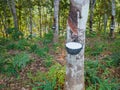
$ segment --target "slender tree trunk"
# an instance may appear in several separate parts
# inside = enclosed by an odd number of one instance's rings
[[[94,8],[96,1],[97,0],[90,0],[90,34],[93,30],[92,26],[93,24],[93,14]]]
[[[41,18],[41,22],[42,28],[41,26],[42,37],[44,34],[44,7],[43,6],[41,7],[43,12],[42,13]]]
[[[4,18],[5,22],[4,20],[4,26],[6,37],[8,37],[7,30],[8,26],[7,22],[7,18],[6,14],[7,16],[6,11],[6,7],[3,7],[3,8],[4,13],[3,11],[4,15],[5,20]]]
[[[48,25],[49,27],[48,22],[48,17],[47,10],[49,9],[46,9],[45,12],[45,33],[48,33]],[[47,4],[47,1],[46,2]]]
[[[1,19],[0,26],[0,30],[2,33],[3,37],[5,37],[4,32],[2,27],[4,24],[4,28],[5,30],[5,26],[2,18],[0,14],[0,21]],[[2,26],[2,24],[3,24],[3,25]]]
[[[16,10],[15,5],[15,1],[13,0],[7,0],[8,4],[13,16],[14,23],[14,27],[17,29],[18,29],[18,20]]]
[[[2,15],[0,15],[1,21],[2,24],[0,24],[4,26],[4,31],[3,30],[1,30],[3,34],[5,30],[5,33],[6,33],[6,38],[8,36],[6,31],[7,31],[7,27],[6,26],[8,26],[6,25],[6,18],[4,22]],[[2,26],[1,27],[2,27]],[[1,28],[2,29],[2,28]],[[4,35],[4,34],[3,35]]]
[[[54,33],[54,40],[52,41],[57,42],[58,40],[59,29],[58,26],[59,28],[58,19],[59,8],[59,4],[60,0],[54,0],[54,28],[55,26],[54,30],[55,28]]]
[[[104,17],[104,33],[106,36],[106,30],[108,18],[107,14],[105,12]]]
[[[22,9],[21,0],[18,1],[19,4],[19,8],[18,6],[19,10],[19,22],[18,20],[19,26],[19,30],[21,30],[21,26],[22,22],[21,21],[21,13]]]
[[[41,29],[41,7],[39,3],[38,5],[39,17],[39,32],[40,38],[42,36]]]
[[[39,0],[38,1],[38,6],[39,18],[38,23],[39,21],[38,29],[40,38],[41,36],[41,5],[39,1]]]
[[[105,10],[104,13],[103,19],[104,23],[103,22],[104,26],[104,33],[106,37],[106,31],[108,19],[108,16]],[[107,7],[107,4],[104,5],[104,11]]]
[[[67,31],[67,42],[72,41],[75,35],[76,36],[78,37],[76,41],[82,44],[83,46],[83,47],[80,53],[76,55],[72,55],[68,54],[67,57],[66,75],[65,90],[83,90],[85,89],[84,84],[84,56],[85,40],[85,34],[86,24],[88,16],[89,4],[89,0],[70,0],[70,11],[68,20]]]
[[[101,28],[101,12],[100,15],[97,17],[99,17],[98,24],[98,32],[100,33],[102,31]]]
[[[45,28],[46,26],[45,22],[46,23],[45,10],[45,6],[43,6],[43,18],[42,16],[43,20],[43,34],[47,33],[46,32]]]
[[[30,35],[32,39],[32,8],[29,8],[30,16],[29,18],[30,20],[29,24],[30,22],[29,26],[30,25],[29,31],[30,29]]]
[[[110,37],[113,38],[114,38],[114,34],[115,24],[115,0],[112,0],[112,9],[111,20],[110,33]]]
[[[119,27],[120,29],[120,24],[118,22],[118,27],[119,31],[118,31],[120,35],[120,31]]]

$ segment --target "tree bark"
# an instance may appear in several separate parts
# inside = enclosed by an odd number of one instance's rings
[[[7,34],[6,30],[7,30],[6,20],[6,18],[4,22],[2,15],[0,13],[1,23],[3,23],[1,25],[1,29],[2,29],[2,25],[4,26],[4,28],[6,36],[7,38]],[[3,35],[3,37],[4,35],[5,37],[4,32],[3,30],[0,31],[2,31]]]
[[[14,22],[14,26],[18,31],[18,20],[16,10],[15,5],[15,1],[13,0],[7,0],[8,4],[9,7],[12,13]]]
[[[19,30],[23,29],[22,28],[21,25],[22,27],[21,23],[22,25],[21,15],[22,7],[21,2],[23,1],[20,0],[18,1],[19,5],[18,7],[19,11],[19,22],[18,20],[19,26]]]
[[[32,38],[33,31],[32,33],[33,29],[33,25],[32,18],[33,20],[32,11],[32,0],[28,0],[28,5],[29,17],[28,21],[29,20],[28,26],[29,34],[29,38],[33,39]]]
[[[113,38],[114,38],[114,34],[115,24],[115,0],[112,0],[112,7],[111,20],[110,33],[110,37]]]
[[[41,28],[41,6],[39,1],[38,0],[38,5],[39,17],[39,33],[40,37],[42,37]]]
[[[88,16],[89,2],[89,0],[70,0],[70,9],[68,21],[67,30],[67,42],[69,42],[75,39],[74,38],[76,39],[77,38],[73,36],[77,36],[78,37],[76,41],[82,44],[83,46],[83,47],[80,53],[76,55],[73,55],[67,54],[67,60],[66,71],[66,75],[65,90],[83,90],[85,89],[84,84],[84,56],[85,40],[85,34],[86,24]]]
[[[29,25],[30,29],[29,27],[30,35],[31,39],[32,37],[32,8],[29,8],[30,15],[29,20],[30,18],[30,23],[29,21],[30,25],[29,23],[30,27]]]
[[[0,26],[0,31],[2,32],[3,36],[4,37],[5,37],[4,32],[2,27],[4,24],[4,30],[6,28],[2,18],[1,13],[0,14],[0,21],[1,19]]]
[[[59,27],[58,20],[59,7],[59,4],[60,0],[54,0],[54,26],[53,24],[54,30],[54,41],[53,39],[54,43],[57,42],[58,42],[58,41],[59,28],[57,27]]]
[[[106,36],[106,30],[108,18],[107,14],[105,12],[104,17],[104,33]]]
[[[93,14],[94,8],[96,1],[97,0],[90,0],[90,32],[94,31],[93,30],[92,26],[93,24]]]

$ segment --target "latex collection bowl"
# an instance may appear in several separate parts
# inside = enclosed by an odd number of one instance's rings
[[[67,42],[65,46],[68,53],[69,54],[73,55],[77,55],[81,50],[82,48],[82,44],[81,44],[77,42],[68,42],[68,44]]]

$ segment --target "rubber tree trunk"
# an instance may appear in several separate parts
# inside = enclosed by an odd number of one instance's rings
[[[108,15],[105,11],[104,13],[103,19],[104,29],[104,33],[106,37],[106,31],[108,20]],[[107,6],[107,4],[104,5],[104,10],[106,10]]]
[[[119,22],[118,24],[118,28],[120,28],[120,26]],[[119,32],[120,35],[120,29],[119,29],[118,33]]]
[[[16,10],[15,5],[15,1],[13,0],[7,0],[8,4],[9,7],[12,13],[14,22],[14,27],[18,30],[19,29],[18,26],[18,20]]]
[[[104,33],[106,36],[106,31],[108,18],[107,14],[105,12],[104,17]]]
[[[88,16],[89,4],[89,0],[70,0],[70,9],[68,21],[67,28],[67,42],[73,41],[73,40],[78,42],[82,44],[83,46],[83,47],[80,53],[76,55],[73,55],[67,54],[67,60],[66,71],[66,75],[65,90],[82,90],[86,89],[84,87],[84,56],[85,40],[85,34],[86,24]],[[78,40],[75,40],[76,39]]]
[[[90,34],[93,30],[93,27],[92,29],[93,23],[93,17],[94,13],[93,15],[94,11],[94,7],[96,2],[96,0],[90,0]]]
[[[114,38],[114,34],[115,24],[115,0],[112,0],[112,7],[111,20],[110,33],[110,37],[113,38]]]
[[[57,42],[58,42],[58,38],[59,30],[58,18],[59,10],[59,4],[60,0],[54,0],[54,23],[53,27],[54,31],[54,40],[52,41]]]
[[[4,35],[4,31],[2,30],[2,25],[4,26],[5,34],[7,29],[6,20],[4,21],[2,15],[0,14],[0,19],[1,19],[1,22],[2,24],[1,24],[1,30],[3,34],[3,36],[6,36]],[[6,34],[6,35],[8,35]],[[6,37],[7,37],[7,36]]]
[[[19,9],[18,13],[19,11],[19,22],[18,20],[19,26],[19,30],[23,29],[22,28],[22,24],[21,26],[22,22],[22,17],[21,19],[22,12],[21,14],[22,10],[21,2],[23,1],[19,0],[18,0],[18,3],[21,5],[17,8]]]
[[[30,25],[29,30],[30,34],[30,38],[32,38],[32,8],[29,8],[30,15],[29,20],[30,18],[30,23],[29,21]]]
[[[0,15],[0,22],[1,20],[0,25],[0,31],[2,32],[3,36],[4,37],[5,37],[2,25],[4,25],[4,30],[5,28],[5,27],[2,16],[1,17],[1,12]]]
[[[38,5],[39,17],[39,33],[40,37],[42,37],[41,26],[42,26],[41,23],[41,5],[39,1],[38,0]]]
[[[6,7],[4,5],[3,9],[4,17],[4,28],[6,36],[7,37],[8,37],[7,30],[8,26],[7,22],[7,18]]]

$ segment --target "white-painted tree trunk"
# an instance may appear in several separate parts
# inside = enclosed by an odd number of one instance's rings
[[[58,20],[59,8],[59,4],[60,0],[54,0],[54,42],[57,42],[58,40],[59,28]]]
[[[89,0],[71,0],[70,3],[71,4],[76,8],[77,9],[75,9],[77,13],[76,12],[77,16],[76,14],[77,20],[77,30],[78,42],[82,44],[83,46],[82,50],[81,51],[78,55],[73,55],[67,54],[67,62],[66,71],[66,75],[65,90],[82,90],[86,89],[84,87],[84,56],[85,40],[85,34],[86,24],[88,16],[89,4]],[[74,29],[73,31],[71,26],[70,25],[72,24],[69,24],[69,20],[68,19],[67,32],[67,42],[73,41],[72,40],[72,35],[71,33],[72,31],[74,35]]]

